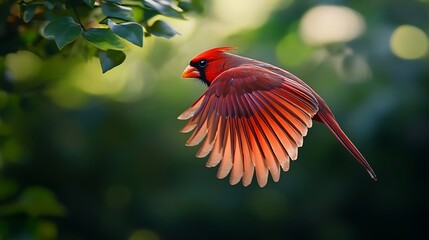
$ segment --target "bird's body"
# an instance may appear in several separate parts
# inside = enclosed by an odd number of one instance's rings
[[[208,88],[185,112],[180,115],[179,119],[190,119],[181,132],[194,131],[187,142],[186,146],[194,146],[203,141],[196,157],[204,157],[210,154],[206,165],[211,168],[220,164],[217,178],[223,178],[230,174],[230,184],[237,184],[241,179],[244,186],[250,185],[256,169],[256,175],[259,186],[265,186],[270,172],[274,181],[278,181],[281,173],[280,168],[288,172],[290,161],[297,159],[298,149],[303,143],[303,139],[314,120],[324,123],[346,149],[365,167],[372,178],[376,180],[376,175],[366,160],[341,129],[324,100],[302,80],[287,71],[266,63],[225,52],[233,48],[225,47],[211,49],[201,53],[192,59],[182,76],[186,78],[197,78],[207,84]]]

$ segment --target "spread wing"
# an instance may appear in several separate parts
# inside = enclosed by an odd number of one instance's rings
[[[251,183],[255,170],[258,183],[261,187],[266,185],[270,172],[274,181],[278,181],[280,176],[280,168],[288,172],[290,161],[297,159],[298,149],[303,143],[303,138],[312,124],[312,117],[318,112],[318,103],[311,90],[299,80],[280,75],[261,67],[244,65],[236,68],[229,69],[218,76],[209,87],[184,113],[180,115],[179,119],[190,119],[181,132],[193,132],[185,145],[194,146],[203,142],[196,156],[201,158],[211,154],[206,165],[211,168],[220,164],[217,176],[224,179],[230,172],[230,184],[237,184],[241,179],[244,187]]]

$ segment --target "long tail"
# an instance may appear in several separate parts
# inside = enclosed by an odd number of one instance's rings
[[[372,179],[376,181],[377,179],[376,175],[374,171],[364,157],[350,140],[342,130],[336,120],[333,114],[323,99],[320,98],[320,96],[315,96],[319,102],[319,112],[315,115],[314,120],[318,121],[323,122],[339,141],[356,159],[361,165],[365,167]]]

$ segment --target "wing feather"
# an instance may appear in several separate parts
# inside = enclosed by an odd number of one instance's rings
[[[283,98],[272,97],[269,104],[277,110],[277,111],[282,117],[289,127],[293,128],[288,131],[291,135],[296,143],[300,146],[302,145],[301,138],[302,136],[306,136],[308,129],[308,125],[311,125],[305,123],[301,118],[297,117],[294,112],[296,108],[292,105],[288,104]],[[275,93],[266,93],[268,96]],[[307,121],[311,121],[311,118],[308,118]]]
[[[287,114],[287,110],[276,104],[274,100],[266,98],[264,102],[264,107],[270,116],[269,118],[273,121],[276,121],[279,128],[276,133],[290,156],[293,158],[295,157],[297,148],[298,147],[302,137],[299,130],[297,128],[290,120],[291,116]],[[268,93],[264,95],[268,95]]]
[[[240,132],[240,128],[239,130],[238,123],[239,119],[235,117],[231,119],[231,130],[233,138],[232,146],[233,156],[233,165],[231,174],[230,179],[230,184],[234,185],[238,183],[241,179],[243,175],[243,157],[242,142]],[[231,114],[235,113],[235,112],[239,111],[238,101],[237,103],[236,98],[234,95],[229,97],[229,98],[231,102],[232,110]]]
[[[261,104],[256,98],[256,92],[252,94],[245,98],[250,102],[254,103],[250,105],[254,107],[254,108],[258,108],[261,113],[254,116],[255,123],[254,127],[258,135],[258,139],[262,147],[266,162],[266,164],[275,182],[279,181],[280,173],[279,165],[275,153],[275,149],[276,147],[280,148],[280,144],[279,144],[275,133],[273,133],[272,129],[264,116],[265,110]]]
[[[179,120],[186,120],[194,116],[194,114],[200,107],[203,101],[204,101],[205,95],[203,94],[184,112],[180,115],[178,117]]]
[[[205,165],[208,167],[213,167],[217,166],[222,159],[222,154],[221,152],[222,148],[221,144],[220,133],[219,134],[222,125],[221,122],[224,121],[226,121],[221,118],[219,120],[219,124],[216,126],[212,126],[216,128],[217,126],[217,134],[216,134],[213,148],[209,158]]]
[[[249,133],[246,129],[246,123],[244,120],[236,118],[238,132],[240,136],[241,141],[241,145],[243,160],[243,170],[242,185],[246,186],[250,185],[255,171],[254,157],[250,143],[250,138]],[[237,104],[237,108],[243,110],[244,114],[250,116],[250,111],[247,105],[243,103],[242,98],[238,97],[238,95],[234,95]]]
[[[288,171],[290,166],[290,159],[295,160],[298,155],[298,149],[303,143],[303,139],[312,124],[312,117],[318,112],[318,103],[314,95],[304,83],[292,75],[282,74],[280,70],[272,71],[262,67],[246,65],[226,70],[215,79],[203,95],[192,104],[184,113],[180,115],[178,119],[190,119],[181,132],[193,132],[185,145],[194,146],[203,141],[196,157],[204,157],[210,154],[205,166],[214,167],[220,163],[217,175],[218,178],[224,178],[230,173],[229,184],[237,184],[241,179],[243,186],[247,186],[251,183],[255,172],[259,187],[266,186],[269,174],[275,182],[280,179],[280,168],[284,171]]]
[[[231,118],[226,118],[225,131],[225,133],[223,143],[224,148],[223,149],[223,153],[222,160],[219,167],[218,171],[217,176],[220,179],[224,178],[228,175],[232,168],[233,163],[232,160],[232,145],[233,137],[235,137],[231,134],[230,119]]]
[[[280,164],[289,159],[288,148],[291,155],[294,149],[294,143],[291,138],[287,134],[287,130],[284,129],[281,122],[282,120],[276,111],[276,110],[271,107],[268,103],[268,99],[263,98],[260,94],[255,94],[255,98],[256,98],[260,101],[264,108],[263,108],[265,112],[264,117],[265,115],[265,120],[270,128],[272,134],[271,137],[272,141],[270,141],[272,148],[277,159]]]
[[[213,128],[216,128],[216,132],[214,136],[213,135],[214,141],[214,146],[211,154],[206,164],[206,166],[210,167],[214,167],[221,161],[222,157],[223,139],[224,131],[225,131],[224,127],[226,119],[222,117],[221,111],[223,102],[223,98],[218,98],[218,105],[217,112],[219,112],[219,117],[217,118],[216,125],[212,125]]]
[[[208,155],[213,148],[214,142],[214,136],[216,133],[217,127],[211,127],[213,128],[208,128],[207,132],[207,136],[204,142],[201,146],[199,150],[196,155],[196,157],[202,158]],[[207,125],[210,126],[216,126],[218,125],[213,125],[216,117],[217,119],[218,117],[216,113],[217,103],[218,101],[214,100],[214,98],[209,98],[214,102],[209,104],[209,108],[207,119]]]
[[[266,185],[268,177],[268,169],[266,166],[262,148],[260,144],[256,130],[253,126],[255,125],[253,121],[251,121],[255,119],[251,118],[250,118],[245,120],[246,126],[246,130],[250,135],[249,142],[250,140],[253,156],[253,158],[256,174],[258,185],[262,187]]]

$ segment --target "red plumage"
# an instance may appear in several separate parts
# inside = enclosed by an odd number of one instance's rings
[[[205,51],[194,57],[181,76],[188,78],[197,78],[208,84],[208,89],[184,112],[178,118],[183,120],[190,119],[181,132],[193,132],[185,145],[194,147],[203,141],[196,157],[204,157],[210,154],[206,165],[211,168],[220,164],[217,178],[223,178],[230,174],[230,184],[237,184],[241,179],[244,186],[250,185],[256,169],[257,184],[262,187],[266,185],[269,172],[276,183],[280,178],[280,168],[288,172],[290,160],[296,160],[298,155],[298,148],[302,146],[304,137],[312,124],[312,120],[323,122],[347,150],[365,167],[372,178],[376,181],[376,175],[366,160],[341,129],[324,100],[299,78],[284,70],[263,62],[225,52],[234,48],[228,47],[222,47]]]

